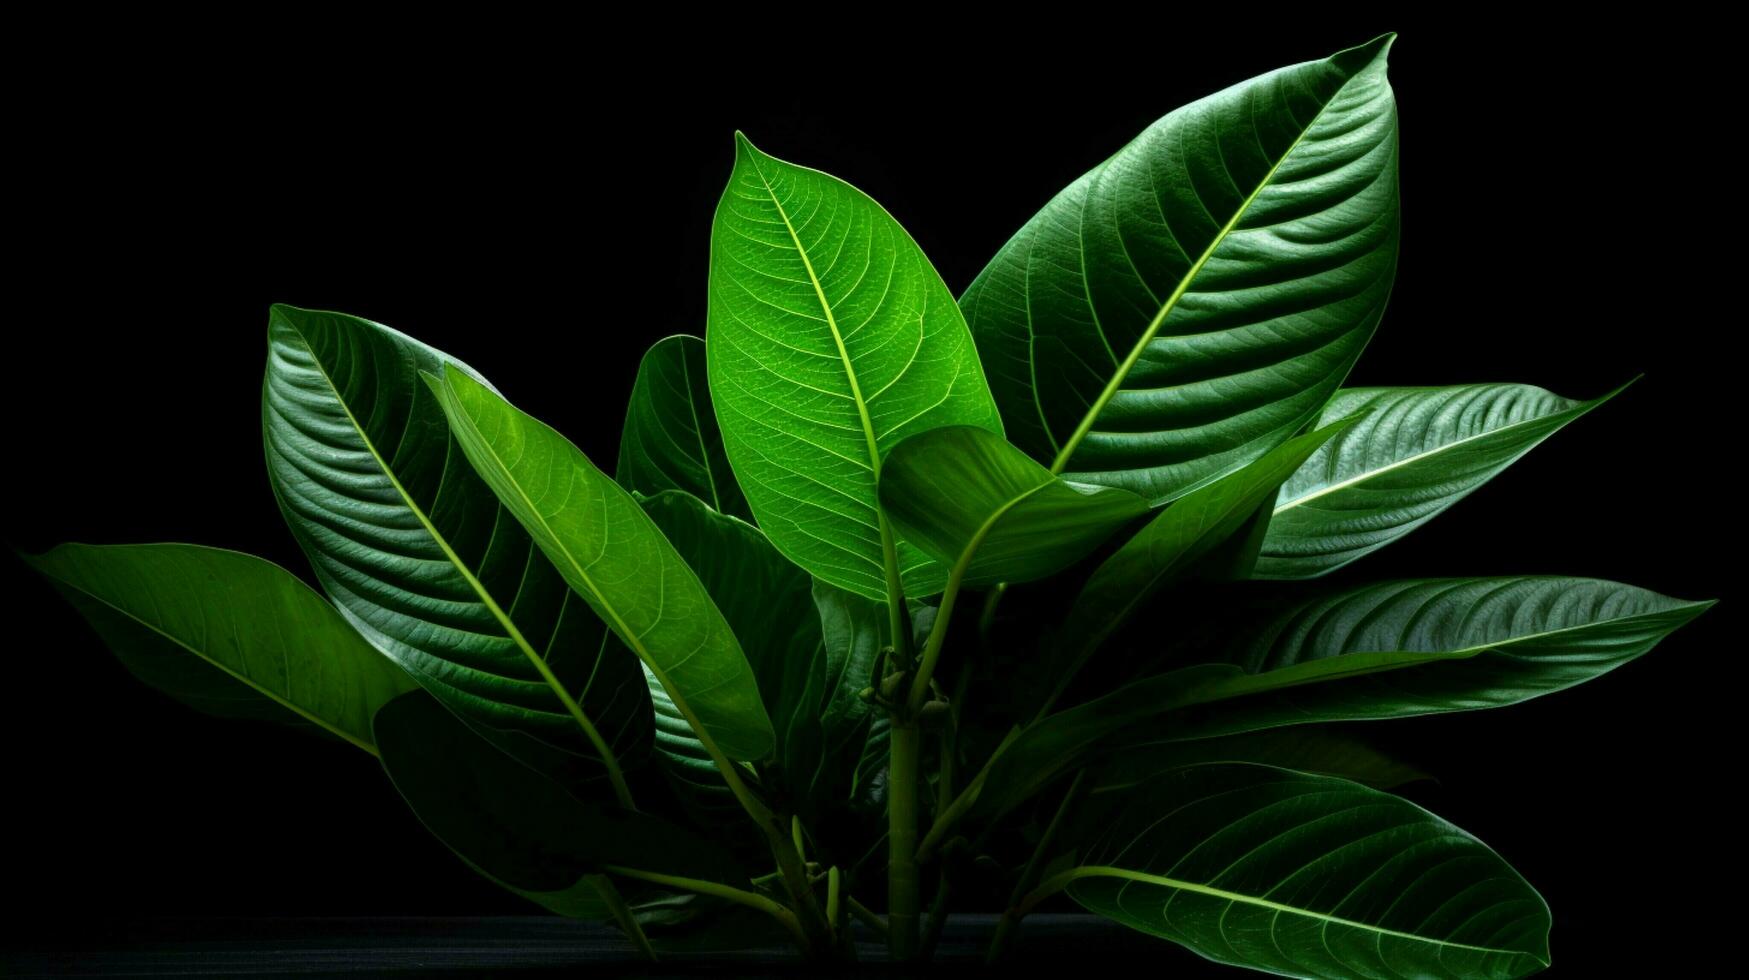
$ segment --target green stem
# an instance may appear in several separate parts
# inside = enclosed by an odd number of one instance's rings
[[[725,899],[770,914],[783,925],[804,952],[812,952],[809,938],[803,931],[794,913],[784,906],[762,895],[714,882],[669,875],[612,865],[601,868],[608,873]]]
[[[884,938],[889,936],[890,932],[888,924],[876,913],[852,896],[845,894],[845,903],[850,913],[869,927],[879,935]]]
[[[925,960],[931,957],[939,941],[944,925],[951,893],[951,882],[945,870],[939,874],[937,890],[932,900],[930,909],[926,921],[921,942],[921,955]]]
[[[920,885],[918,863],[919,800],[918,788],[920,767],[921,731],[914,719],[898,717],[895,713],[890,732],[890,765],[888,790],[889,822],[889,855],[888,942],[891,958],[897,962],[910,962],[918,953],[920,901]]]
[[[609,878],[603,875],[591,876],[591,882],[598,893],[607,904],[615,919],[636,948],[651,962],[655,962],[659,959],[648,938],[618,891]]]
[[[928,699],[931,679],[943,647],[967,565],[967,561],[963,560],[953,567],[945,586],[931,631],[926,641],[920,664],[915,674],[909,694],[904,702],[907,712],[914,715]]]
[[[986,957],[986,963],[994,963],[1003,956],[1025,912],[1016,911],[1034,884],[1041,869],[1049,847],[1065,819],[1073,803],[1078,797],[1086,772],[1083,768],[1075,776],[1052,818],[1043,832],[1011,894],[1008,908],[1001,917]]]
[[[1023,727],[1015,726],[1006,736],[980,770],[952,802],[944,812],[938,814],[919,846],[917,857],[919,861],[928,861],[940,845],[948,832],[965,814],[975,802],[994,763],[1023,731]]]

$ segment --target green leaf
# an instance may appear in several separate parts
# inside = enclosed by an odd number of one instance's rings
[[[1399,977],[1494,978],[1523,976],[1548,966],[1550,913],[1540,895],[1493,850],[1456,826],[1402,799],[1346,781],[1254,765],[1212,764],[1177,770],[1147,784],[1126,800],[1106,832],[1086,850],[1081,866],[1066,873],[1068,894],[1084,907],[1132,928],[1179,943],[1211,960],[1294,977]]]
[[[669,490],[638,502],[692,571],[724,617],[746,655],[775,732],[774,762],[785,774],[814,767],[809,753],[818,752],[818,742],[807,728],[818,720],[821,682],[824,672],[820,620],[812,599],[812,578],[777,552],[757,527],[717,512],[691,494]],[[657,751],[671,777],[680,784],[682,795],[699,812],[737,813],[740,808],[706,750],[650,672],[651,695],[657,709]]]
[[[130,670],[148,684],[203,711],[223,717],[290,721],[302,719],[374,753],[369,719],[380,706],[416,685],[404,672],[364,640],[330,604],[286,570],[266,560],[233,551],[185,544],[99,546],[67,544],[26,560],[74,605]]]
[[[1093,794],[1116,792],[1134,787],[1171,770],[1199,764],[1233,762],[1262,764],[1313,774],[1338,777],[1382,790],[1430,778],[1429,774],[1348,733],[1324,726],[1300,726],[1290,730],[1280,729],[1189,741],[1131,743],[1120,745],[1099,762],[1089,785]]]
[[[440,407],[418,372],[439,370],[447,356],[387,327],[358,318],[279,305],[272,307],[263,406],[264,441],[270,479],[283,514],[329,595],[362,634],[495,744],[543,770],[574,779],[604,776],[602,755],[638,753],[647,742],[648,710],[638,669],[626,658],[602,657],[604,630],[455,449]]]
[[[891,533],[877,505],[877,478],[885,455],[904,437],[944,425],[967,424],[1001,432],[1001,423],[963,317],[937,272],[903,228],[873,200],[839,179],[764,155],[738,133],[735,168],[713,219],[707,345],[709,386],[730,462],[757,520],[778,550],[819,579],[874,599],[887,596]],[[912,597],[940,592],[947,570],[910,545],[898,543],[891,562]]]
[[[1331,57],[1271,72],[1175,110],[1055,197],[1008,242],[961,299],[1013,443],[1070,480],[1124,487],[1157,503],[1177,498],[1252,461],[1308,425],[1340,384],[1377,326],[1393,281],[1398,241],[1397,114],[1385,73],[1391,34]]]
[[[964,564],[963,585],[977,587],[1044,578],[1083,558],[1120,527],[1149,510],[1146,500],[1121,489],[1072,485],[1055,476],[994,433],[971,426],[949,426],[914,435],[892,449],[880,477],[880,502],[900,536],[951,567]]]
[[[1540,388],[1518,384],[1479,384],[1436,388],[1366,388],[1341,390],[1322,413],[1321,421],[1365,414],[1363,419],[1316,452],[1283,486],[1253,575],[1260,578],[1297,579],[1326,574],[1405,535],[1479,487],[1560,428],[1616,395],[1622,388],[1586,403],[1563,398]]]
[[[1165,730],[1173,738],[1199,737],[1309,722],[1397,717],[1509,705],[1596,678],[1644,654],[1663,638],[1710,607],[1713,601],[1682,601],[1636,587],[1602,580],[1562,577],[1516,576],[1393,581],[1333,591],[1283,607],[1279,601],[1238,602],[1175,636],[1173,660],[1194,665],[1139,684],[1156,692],[1134,694],[1138,699],[1169,697],[1173,707],[1209,706],[1168,719]]]
[[[728,623],[697,577],[640,506],[561,434],[517,409],[455,365],[447,365],[441,383],[431,379],[458,442],[473,465],[576,591],[654,674],[692,731],[731,760],[753,761],[770,755],[775,737],[750,666]]]
[[[1169,505],[1096,569],[1077,597],[1066,622],[1065,633],[1085,657],[1130,616],[1140,604],[1245,529],[1280,486],[1312,453],[1355,420],[1345,419],[1287,441],[1238,471],[1196,490]]]
[[[390,702],[376,715],[374,727],[384,766],[395,786],[427,829],[474,869],[499,884],[562,915],[602,920],[611,913],[600,891],[602,866],[611,865],[742,886],[746,877],[718,849],[657,816],[578,800],[555,782],[519,764],[487,743],[427,694],[415,692]]]
[[[666,490],[681,490],[700,498],[719,512],[752,521],[752,515],[730,469],[708,393],[704,340],[686,334],[664,338],[651,347],[640,363],[622,433],[615,477],[625,489],[651,497]]]

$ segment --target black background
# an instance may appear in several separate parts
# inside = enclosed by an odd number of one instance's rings
[[[192,540],[261,554],[308,575],[278,516],[261,463],[258,404],[269,302],[348,311],[403,329],[475,365],[522,408],[560,427],[596,461],[610,463],[639,353],[661,335],[703,331],[709,222],[741,127],[766,152],[842,176],[881,201],[919,241],[955,293],[1047,198],[1170,108],[1279,65],[1315,58],[1397,26],[1391,72],[1401,111],[1402,263],[1388,313],[1351,384],[1531,381],[1571,397],[1596,396],[1642,371],[1647,377],[1423,529],[1350,570],[1348,578],[1546,572],[1620,579],[1680,597],[1728,599],[1644,658],[1586,686],[1497,711],[1380,724],[1368,731],[1441,778],[1409,794],[1491,843],[1549,898],[1557,975],[1579,976],[1663,953],[1694,964],[1712,929],[1705,885],[1738,860],[1720,788],[1741,773],[1725,756],[1740,645],[1724,562],[1735,543],[1733,488],[1716,460],[1734,447],[1741,414],[1724,409],[1734,317],[1714,312],[1712,290],[1742,288],[1713,269],[1708,214],[1734,178],[1692,74],[1694,37],[1683,25],[1596,27],[1584,33],[1365,23],[1297,28],[1238,42],[1177,43],[1161,27],[1033,34],[1001,43],[987,30],[900,32],[800,64],[759,43],[702,57],[605,35],[527,53],[484,37],[384,62],[367,45],[247,46],[249,53],[62,63],[20,90],[17,156],[29,176],[10,197],[17,257],[7,347],[7,544],[32,552],[62,541]],[[134,682],[53,592],[10,559],[4,705],[6,889],[29,910],[24,930],[153,915],[526,915],[534,909],[473,876],[413,821],[371,759],[345,745],[201,717]]]

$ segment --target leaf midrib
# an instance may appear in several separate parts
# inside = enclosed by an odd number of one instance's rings
[[[834,310],[828,300],[806,249],[802,244],[788,214],[762,170],[756,156],[749,150],[748,159],[784,225],[794,247],[803,264],[824,315],[848,382],[869,453],[871,467],[878,481],[881,463],[877,439],[855,369],[836,321]]]
[[[1270,168],[1250,194],[1240,203],[1231,217],[1182,277],[1159,311],[1142,333],[1105,387],[1089,408],[1069,439],[1064,442],[1051,466],[1054,476],[1062,473],[1079,445],[1090,432],[1099,415],[1121,387],[1147,346],[1155,337],[1167,318],[1219,247],[1236,227],[1260,194],[1270,185],[1279,169],[1292,155],[1329,107],[1359,74],[1350,76],[1322,106]],[[1110,161],[1100,167],[1102,172]]]
[[[381,755],[375,745],[339,728],[244,675],[238,673],[187,642],[77,583],[56,575],[55,579],[188,652],[192,655],[274,702],[376,757]]]
[[[1526,427],[1558,420],[1557,430],[1598,405],[1601,400],[1577,403],[1547,414],[1524,419],[1445,443],[1390,463],[1379,468],[1366,470],[1351,477],[1317,489],[1278,505],[1271,516],[1278,515],[1308,502],[1370,480],[1382,474],[1409,466],[1473,442],[1498,435],[1505,435]],[[1509,465],[1534,447],[1534,444],[1504,464]]]
[[[1081,866],[1065,874],[1071,880],[1093,877],[1109,877],[1204,895],[1234,903],[1248,905],[1312,919],[1331,925],[1353,928],[1381,936],[1402,939],[1446,948],[1491,954],[1526,956],[1546,964],[1546,960],[1532,951],[1458,943],[1386,928],[1240,893],[1201,884],[1114,866]]]
[[[400,482],[393,469],[382,457],[304,334],[288,323],[332,394],[334,403],[339,406],[363,445],[410,512],[414,515],[451,564],[464,579],[511,639],[519,648],[574,718],[608,769],[616,792],[625,806],[631,806],[615,755],[581,707],[558,680],[551,670],[477,577],[473,574]]]
[[[476,436],[478,445],[490,456],[549,540],[562,554],[611,619],[616,632],[655,676],[671,702],[690,726],[694,735],[720,768],[730,764],[714,738],[643,642],[643,635],[631,629],[617,607],[595,584],[578,558],[555,531],[495,448],[480,432],[477,423],[455,399],[460,417],[465,420]],[[454,389],[445,378],[444,384],[453,397]]]

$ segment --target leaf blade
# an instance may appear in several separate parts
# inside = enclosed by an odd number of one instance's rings
[[[993,375],[992,385],[1015,444],[1073,481],[1125,487],[1159,504],[1174,499],[1253,460],[1310,422],[1344,377],[1375,329],[1394,275],[1397,238],[1395,105],[1384,73],[1392,34],[1324,59],[1274,71],[1176,110],[1059,194],[1010,240],[967,290],[961,302]]]
[[[1139,930],[1180,943],[1214,961],[1298,977],[1421,976],[1455,978],[1521,976],[1547,967],[1550,917],[1546,902],[1508,864],[1478,839],[1407,801],[1345,781],[1255,765],[1216,763],[1171,772],[1138,790],[1093,847],[1066,892],[1086,908]]]
[[[690,493],[722,513],[751,521],[752,514],[728,464],[708,392],[704,340],[690,335],[676,335],[661,339],[646,352],[639,366],[622,432],[615,477],[627,490],[650,497],[671,489]]]
[[[516,408],[454,365],[447,365],[441,382],[430,379],[464,454],[567,581],[652,672],[697,735],[734,761],[760,760],[772,751],[774,733],[750,666],[729,625],[696,576],[640,506],[561,434]],[[652,590],[647,577],[657,576]]]
[[[331,605],[290,573],[272,562],[234,551],[184,544],[94,546],[65,544],[26,560],[76,606],[131,671],[146,683],[201,710],[222,716],[290,720],[280,714],[291,713],[375,754],[369,721],[379,707],[415,686],[413,679],[364,640]]]
[[[1527,384],[1483,384],[1428,388],[1368,388],[1340,390],[1322,413],[1321,421],[1365,413],[1357,424],[1320,449],[1282,486],[1253,576],[1268,579],[1300,579],[1325,575],[1406,535],[1488,481],[1545,439],[1622,391],[1626,385],[1590,401],[1573,401]]]
[[[826,582],[871,598],[886,597],[888,564],[894,565],[908,595],[940,592],[946,571],[913,547],[893,541],[877,503],[877,478],[883,456],[904,436],[941,425],[970,423],[999,432],[1002,426],[962,315],[934,268],[902,227],[874,201],[842,180],[762,154],[738,133],[735,167],[714,218],[706,346],[710,389],[729,460],[761,528],[784,555]]]

